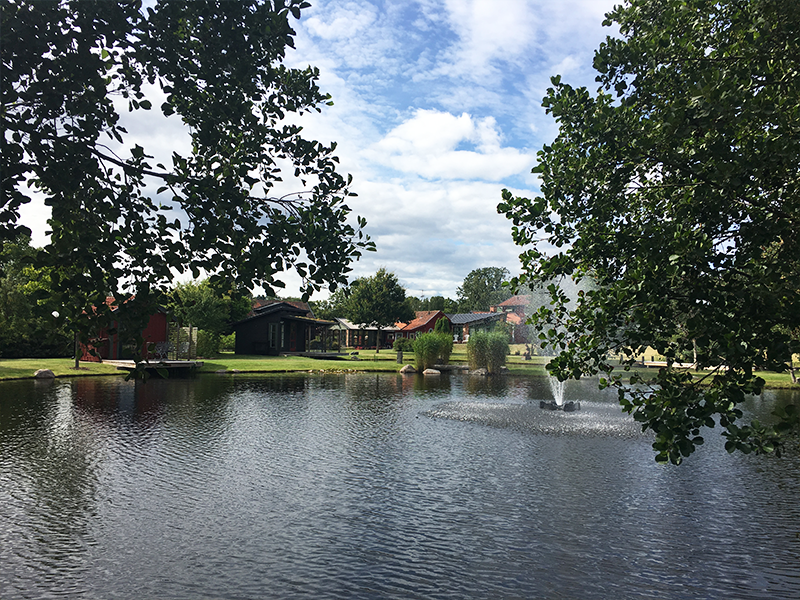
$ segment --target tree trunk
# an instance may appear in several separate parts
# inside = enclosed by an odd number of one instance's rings
[[[77,331],[74,334],[74,369],[77,370],[79,369],[80,354],[80,350],[79,335]]]

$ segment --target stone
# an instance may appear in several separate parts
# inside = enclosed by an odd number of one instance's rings
[[[488,376],[489,374],[488,370],[485,368],[480,368],[469,372],[470,375],[481,376]]]
[[[412,365],[408,364],[406,365],[400,369],[400,373],[405,374],[412,374],[416,373],[416,370]]]
[[[436,369],[428,368],[423,371],[423,375],[441,375],[441,371],[440,371]]]
[[[48,369],[40,369],[35,372],[34,377],[38,379],[52,379],[56,377],[52,370]]]

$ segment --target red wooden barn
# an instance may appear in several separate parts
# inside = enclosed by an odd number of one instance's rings
[[[150,317],[148,322],[142,333],[144,342],[140,352],[140,357],[144,359],[162,358],[166,357],[169,341],[169,324],[170,320],[165,309],[161,308]],[[132,349],[124,347],[119,333],[109,334],[109,330],[104,328],[92,340],[89,346],[81,344],[83,361],[96,362],[103,360],[133,359]],[[118,319],[112,322],[111,329],[117,331],[125,324]],[[110,305],[114,305],[114,298],[108,298],[106,302]],[[115,307],[111,310],[115,314],[119,312],[119,308]],[[147,349],[153,344],[152,351]],[[94,353],[89,350],[94,348]]]

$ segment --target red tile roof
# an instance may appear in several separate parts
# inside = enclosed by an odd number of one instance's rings
[[[531,296],[527,295],[516,295],[500,303],[498,306],[504,307],[523,306],[530,304],[531,300]]]
[[[397,323],[397,325],[401,330],[408,331],[423,327],[432,320],[439,315],[446,316],[440,311],[437,310],[433,311],[416,311],[416,318],[407,324]]]
[[[506,322],[516,325],[519,325],[525,323],[527,318],[524,316],[514,312],[509,312],[511,313],[506,313]]]

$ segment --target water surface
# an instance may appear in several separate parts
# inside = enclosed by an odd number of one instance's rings
[[[724,453],[717,435],[709,431],[707,445],[680,467],[655,465],[649,438],[590,382],[570,383],[566,399],[580,399],[583,410],[569,414],[539,410],[538,400],[551,398],[547,381],[509,377],[498,381],[458,376],[435,378],[351,374],[216,377],[137,383],[108,378],[0,383],[0,598],[207,598],[799,598],[800,588],[800,460],[796,454],[778,460]],[[766,414],[790,396],[776,393],[748,402],[748,411]]]

